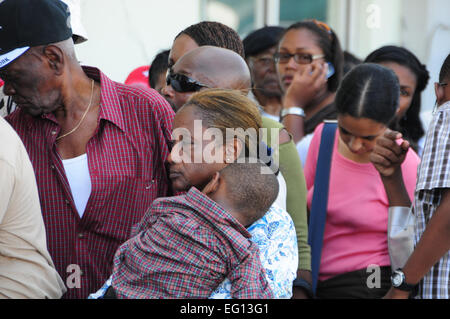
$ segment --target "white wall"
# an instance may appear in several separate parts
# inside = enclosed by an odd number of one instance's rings
[[[384,45],[391,44],[399,44],[401,41],[401,0],[329,0],[327,16],[330,25],[338,35],[343,49],[347,50],[354,54],[359,58],[363,59],[372,51]]]
[[[123,82],[131,71],[138,66],[147,65],[160,50],[170,48],[174,37],[187,26],[199,22],[205,14],[204,0],[81,0],[81,19],[90,40],[76,46],[78,57],[84,64],[97,66],[114,80]],[[433,82],[437,81],[439,70],[443,60],[450,51],[450,0],[330,0],[328,12],[329,22],[339,36],[343,47],[363,59],[372,51],[384,45],[391,44],[404,46],[416,54],[421,61],[427,65],[431,75],[429,86],[423,95],[424,125],[428,124],[434,100]],[[271,12],[266,13],[272,25],[278,24],[274,7],[282,0],[267,0]],[[260,21],[259,13],[254,13]]]
[[[135,68],[144,65],[148,65],[159,51],[170,47],[175,36],[186,27],[200,21],[200,0],[190,0],[186,1],[174,0],[81,0],[81,21],[88,34],[88,41],[76,46],[77,58],[85,65],[90,65],[98,67],[108,76],[115,81],[123,82],[131,71]]]
[[[422,95],[423,121],[424,125],[427,126],[432,115],[431,113],[435,103],[434,82],[438,82],[438,77],[442,64],[444,60],[450,52],[450,1],[446,0],[403,0],[403,6],[404,10],[403,19],[403,45],[412,50],[427,67],[430,73],[430,80],[428,86]]]
[[[349,30],[348,36],[350,40],[348,49],[352,52],[356,52],[359,57],[364,58],[372,51],[386,44],[398,44],[401,40],[401,1],[397,0],[351,0],[351,16],[352,26]]]
[[[391,44],[403,46],[412,51],[427,68],[430,73],[430,81],[422,96],[422,120],[426,128],[431,118],[431,114],[435,101],[434,87],[433,83],[437,81],[440,68],[445,58],[450,52],[450,0],[330,0],[328,13],[330,25],[334,28],[339,36],[344,49],[348,50],[363,60],[372,51],[382,46]]]

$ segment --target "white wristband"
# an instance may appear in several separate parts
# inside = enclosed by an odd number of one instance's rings
[[[293,106],[295,107],[290,107],[281,111],[281,119],[285,117],[287,115],[296,115],[304,118],[305,117],[305,113],[303,109],[299,107]]]

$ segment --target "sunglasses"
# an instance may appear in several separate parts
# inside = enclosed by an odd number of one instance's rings
[[[287,53],[282,53],[278,52],[274,54],[274,59],[276,63],[280,63],[284,64],[289,62],[289,60],[293,57],[295,62],[298,64],[309,64],[313,62],[314,60],[325,57],[326,56],[322,54],[314,55],[307,53],[297,53],[293,54]]]
[[[167,74],[166,81],[167,85],[169,85],[177,92],[183,93],[186,92],[196,92],[202,89],[203,88],[208,88],[208,86],[199,82],[196,80],[191,78],[186,75],[178,73],[174,73],[170,72]]]

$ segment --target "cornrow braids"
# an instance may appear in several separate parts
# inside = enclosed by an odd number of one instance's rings
[[[236,31],[229,27],[221,23],[217,22],[208,21],[204,21],[190,26],[178,34],[175,39],[183,34],[187,35],[193,39],[199,46],[203,46],[207,45],[225,48],[233,51],[245,58],[244,47],[241,39],[239,35]]]

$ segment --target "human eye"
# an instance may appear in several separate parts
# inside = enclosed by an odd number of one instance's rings
[[[296,53],[296,60],[300,63],[306,64],[311,63],[312,59],[312,55],[308,53]]]
[[[292,55],[286,52],[280,52],[275,54],[275,58],[280,62],[284,63],[288,61]]]
[[[175,141],[173,140],[171,140],[167,142],[168,147],[169,151],[173,151],[172,150],[175,144]]]
[[[258,60],[262,63],[261,64],[267,65],[273,62],[273,58],[269,57],[263,57]]]
[[[341,127],[339,127],[340,133],[344,135],[350,135],[350,133],[348,131]]]
[[[8,83],[13,82],[15,81],[15,77],[11,75],[7,74],[0,74],[0,78],[6,83],[7,81]]]
[[[409,97],[411,95],[409,91],[405,89],[401,89],[400,91],[400,95],[405,97]]]

